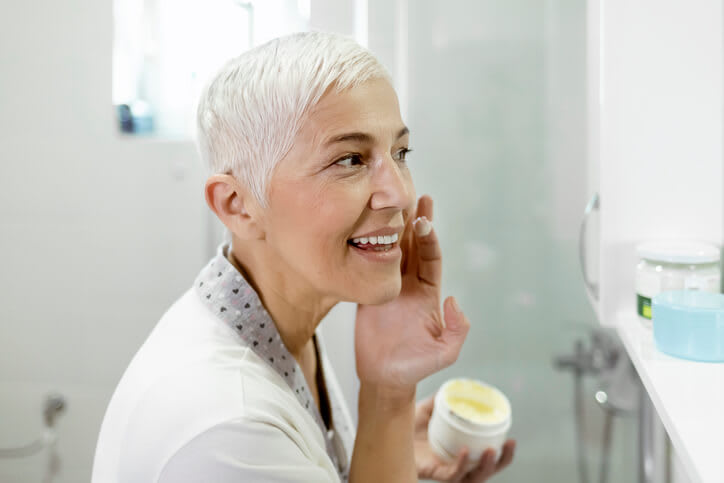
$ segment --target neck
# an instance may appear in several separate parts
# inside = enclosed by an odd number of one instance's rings
[[[308,361],[310,357],[316,360],[312,338],[317,327],[324,317],[338,301],[322,295],[289,268],[278,265],[283,258],[272,252],[263,240],[247,242],[242,242],[234,237],[228,256],[229,260],[237,269],[257,293],[262,303],[274,322],[282,340],[289,351],[301,365],[303,361]]]

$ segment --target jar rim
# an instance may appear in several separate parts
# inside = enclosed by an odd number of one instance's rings
[[[470,434],[478,434],[492,432],[507,431],[512,423],[512,411],[510,402],[503,392],[494,386],[483,381],[470,378],[454,378],[445,382],[438,391],[435,397],[435,405],[445,420],[460,430]],[[473,421],[458,414],[451,410],[447,404],[445,396],[445,391],[448,386],[455,381],[469,381],[491,389],[496,395],[500,397],[505,404],[505,418],[490,422]]]
[[[720,261],[721,256],[720,249],[712,244],[697,241],[675,240],[664,240],[662,241],[652,241],[639,244],[636,249],[639,258],[646,260],[679,264],[699,264],[716,263]]]

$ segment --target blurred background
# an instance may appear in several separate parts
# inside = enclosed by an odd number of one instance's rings
[[[455,295],[473,324],[458,364],[420,383],[418,397],[429,395],[451,376],[476,377],[501,388],[514,407],[511,436],[519,440],[514,464],[493,481],[581,482],[581,456],[586,457],[592,476],[604,452],[605,412],[594,398],[596,379],[573,377],[560,360],[597,325],[583,285],[578,258],[579,226],[598,175],[587,160],[586,2],[578,0],[349,0],[194,1],[190,0],[40,0],[36,2],[5,2],[0,22],[0,222],[0,301],[0,449],[31,443],[43,430],[48,394],[62,395],[65,407],[55,424],[58,441],[25,457],[0,458],[0,482],[88,482],[98,432],[108,401],[127,364],[166,309],[184,292],[220,242],[223,232],[203,202],[204,173],[193,143],[193,112],[200,87],[224,60],[276,36],[307,29],[333,30],[352,36],[372,50],[391,71],[411,134],[410,164],[418,194],[429,193],[435,201],[435,223],[444,251],[443,296]],[[354,413],[357,387],[352,350],[353,305],[340,303],[322,324],[329,349]],[[609,481],[636,480],[636,418],[622,415],[611,434]],[[585,417],[585,431],[576,423],[576,409]],[[575,408],[576,389],[586,395]]]

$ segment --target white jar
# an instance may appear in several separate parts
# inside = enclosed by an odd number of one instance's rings
[[[496,388],[480,381],[462,378],[448,380],[442,385],[435,397],[433,411],[428,427],[428,439],[431,447],[440,458],[449,461],[453,461],[464,446],[469,448],[468,471],[476,465],[487,448],[494,448],[498,459],[512,422],[511,407],[505,395]]]
[[[647,327],[651,328],[651,299],[659,293],[672,290],[699,290],[709,292],[720,293],[721,287],[720,250],[716,247],[707,243],[678,241],[661,241],[659,242],[648,242],[637,246],[637,252],[640,260],[637,266],[636,282],[637,304],[637,312],[640,320]]]

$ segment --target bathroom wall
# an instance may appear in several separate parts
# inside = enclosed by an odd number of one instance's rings
[[[0,460],[0,481],[18,483],[48,481],[75,483],[88,480],[98,430],[109,396],[131,357],[163,312],[188,286],[206,257],[207,243],[201,168],[191,143],[119,137],[111,104],[111,57],[112,1],[82,0],[56,1],[5,3],[0,20],[0,174],[0,267],[0,447],[24,444],[41,434],[40,401],[48,391],[58,391],[67,398],[68,407],[58,424],[56,479],[46,480],[47,453],[25,459]]]

